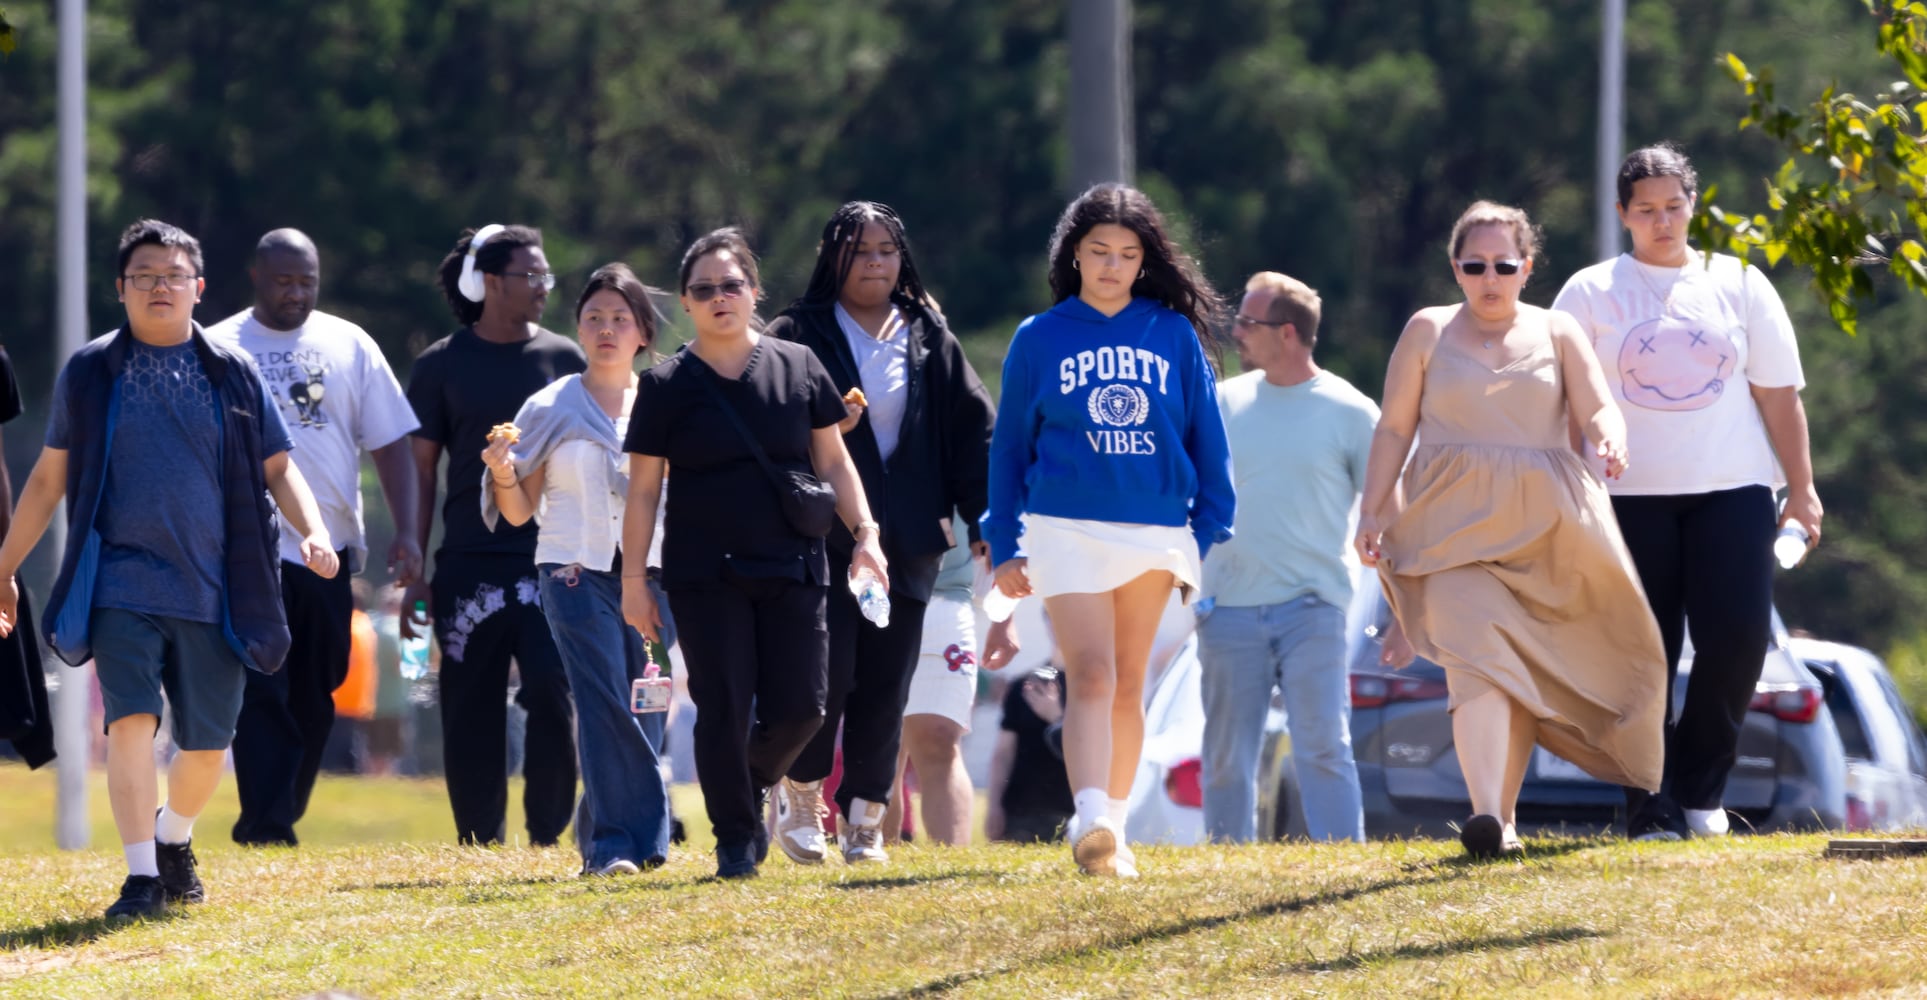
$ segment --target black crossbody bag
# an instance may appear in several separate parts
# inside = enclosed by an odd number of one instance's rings
[[[716,402],[764,470],[777,494],[784,516],[793,530],[804,537],[822,539],[829,535],[837,520],[836,508],[837,498],[834,488],[811,473],[779,470],[768,457],[758,441],[714,382],[714,373],[703,380]]]

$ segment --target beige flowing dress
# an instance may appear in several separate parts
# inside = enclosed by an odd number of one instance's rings
[[[1424,375],[1417,444],[1404,477],[1405,506],[1385,532],[1380,574],[1386,596],[1415,651],[1446,669],[1452,709],[1496,687],[1538,719],[1537,743],[1604,781],[1655,791],[1662,777],[1666,665],[1661,639],[1603,486],[1569,445],[1565,395],[1557,347],[1547,330],[1539,347],[1496,371],[1444,341],[1435,346]]]

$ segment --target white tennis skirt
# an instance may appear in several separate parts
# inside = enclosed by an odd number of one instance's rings
[[[1119,523],[1025,514],[1021,550],[1028,559],[1028,573],[1034,595],[1041,598],[1074,593],[1106,593],[1128,583],[1147,572],[1165,569],[1175,575],[1184,604],[1192,603],[1201,582],[1201,562],[1196,541],[1188,527]]]

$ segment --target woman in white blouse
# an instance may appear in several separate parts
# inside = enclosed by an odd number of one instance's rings
[[[540,525],[536,552],[540,597],[575,697],[579,748],[585,792],[576,836],[583,849],[585,874],[615,875],[657,866],[665,860],[670,834],[669,805],[659,766],[663,716],[630,714],[630,687],[649,661],[642,637],[624,621],[621,609],[622,554],[619,550],[628,482],[628,462],[621,446],[637,391],[635,358],[652,344],[659,326],[647,289],[625,265],[616,262],[596,270],[576,303],[577,333],[589,361],[588,371],[553,381],[524,403],[511,428],[498,428],[483,455],[490,477],[483,494],[483,518],[493,528],[498,516],[518,525],[534,517]],[[626,571],[642,576],[644,559],[637,554]]]

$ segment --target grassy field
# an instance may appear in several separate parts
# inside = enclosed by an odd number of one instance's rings
[[[1535,840],[1527,860],[1472,866],[1441,842],[1141,849],[1144,878],[1132,884],[1076,877],[1063,848],[899,848],[889,868],[798,867],[776,858],[753,883],[715,883],[707,853],[680,850],[664,870],[616,880],[579,880],[571,849],[461,849],[447,844],[446,804],[436,783],[324,779],[302,849],[242,851],[224,841],[232,794],[225,789],[196,846],[212,899],[165,921],[112,928],[96,918],[123,874],[111,832],[101,825],[95,851],[61,854],[50,847],[51,778],[0,765],[0,858],[7,872],[0,900],[0,997],[294,997],[333,987],[366,997],[1213,996],[1927,996],[1927,859],[1845,862],[1823,859],[1824,837],[1759,837],[1663,846],[1598,840]]]

